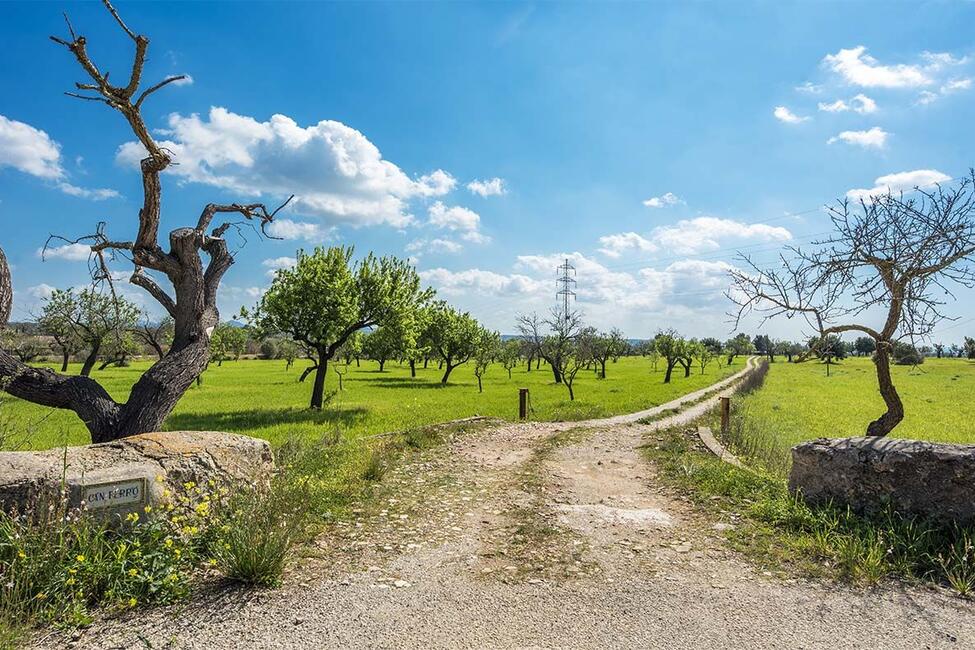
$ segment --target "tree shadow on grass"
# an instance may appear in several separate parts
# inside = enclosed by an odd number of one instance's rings
[[[368,415],[368,410],[360,407],[330,407],[326,405],[325,409],[318,411],[305,408],[253,409],[238,411],[200,413],[196,412],[173,414],[166,421],[166,430],[203,430],[236,432],[257,430],[280,425],[304,425],[311,424],[350,427],[364,420]]]
[[[365,383],[381,388],[397,388],[420,389],[441,389],[446,387],[438,381],[434,382],[411,378],[393,377],[387,377],[365,378],[358,377],[354,381]],[[457,384],[448,384],[452,386]]]

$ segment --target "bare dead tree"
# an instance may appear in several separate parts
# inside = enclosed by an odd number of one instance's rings
[[[271,212],[262,204],[207,204],[193,226],[178,228],[169,233],[167,251],[160,244],[161,174],[172,162],[171,155],[152,138],[140,112],[143,104],[150,96],[183,76],[171,76],[142,90],[142,76],[150,39],[129,29],[108,0],[102,2],[135,49],[130,72],[122,85],[114,85],[89,56],[87,38],[75,33],[69,22],[70,39],[50,38],[70,52],[89,79],[76,84],[76,91],[65,94],[95,103],[102,103],[120,113],[145,149],[146,157],[142,159],[143,205],[139,211],[137,233],[132,241],[111,240],[101,223],[95,234],[81,239],[91,245],[95,279],[112,283],[107,263],[122,257],[134,266],[129,282],[146,290],[174,320],[174,337],[168,353],[137,380],[124,404],[117,402],[95,381],[86,377],[68,377],[46,369],[31,368],[0,349],[0,377],[8,393],[37,404],[74,411],[86,424],[94,442],[102,442],[144,432],[158,430],[177,402],[206,366],[209,358],[209,336],[219,321],[216,297],[221,279],[235,260],[223,235],[231,228],[246,222],[258,225],[262,232],[286,203]],[[0,315],[5,323],[9,312],[9,269],[4,261],[0,270]],[[240,221],[226,221],[210,229],[218,215],[236,214]],[[172,285],[172,294],[165,289],[163,281]]]
[[[165,357],[165,348],[170,342],[173,336],[173,322],[172,318],[168,316],[153,324],[149,313],[144,313],[141,321],[137,327],[133,329],[133,335],[137,338],[145,345],[151,348],[160,360]]]
[[[894,344],[901,340],[927,339],[937,324],[948,317],[941,311],[956,286],[975,287],[975,169],[950,189],[939,185],[931,191],[916,188],[912,194],[890,193],[865,199],[854,205],[845,199],[828,210],[836,233],[826,240],[814,243],[811,252],[791,247],[775,268],[761,269],[746,256],[741,257],[745,269],[732,271],[732,285],[727,295],[738,307],[732,315],[736,325],[751,311],[762,313],[763,321],[780,315],[803,318],[821,341],[846,332],[860,332],[872,338],[878,347],[874,357],[880,392],[886,404],[886,412],[867,426],[868,436],[886,436],[904,417],[904,406],[891,379],[890,364]],[[877,310],[887,311],[882,325],[875,328],[859,321],[859,317]]]

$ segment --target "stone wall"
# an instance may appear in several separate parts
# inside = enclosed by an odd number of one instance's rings
[[[975,445],[940,444],[910,440],[885,438],[820,439],[800,444],[792,448],[793,463],[789,485],[791,491],[800,491],[807,501],[818,504],[832,501],[839,505],[848,505],[860,513],[876,512],[889,503],[899,512],[966,524],[975,521]]]
[[[178,495],[188,481],[204,486],[210,479],[223,484],[267,480],[273,468],[273,458],[270,446],[266,441],[228,433],[179,431],[144,434],[106,443],[33,452],[0,452],[0,510],[24,509],[58,496],[64,486],[71,507],[76,507],[87,497],[91,508],[102,508],[107,512],[122,514],[161,502],[164,489]]]

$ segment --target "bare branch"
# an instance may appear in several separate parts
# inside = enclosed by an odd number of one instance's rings
[[[135,104],[135,108],[139,108],[145,99],[151,94],[171,83],[186,79],[186,75],[178,75],[169,77],[147,89],[140,95]]]
[[[175,303],[171,297],[151,278],[143,273],[142,267],[137,267],[129,279],[131,284],[141,287],[149,293],[171,316],[175,318],[177,314],[177,308]]]

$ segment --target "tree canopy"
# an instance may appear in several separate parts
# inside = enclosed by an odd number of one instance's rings
[[[357,262],[353,258],[354,250],[350,247],[317,248],[310,254],[299,250],[295,267],[277,270],[270,287],[252,313],[242,310],[264,335],[284,334],[305,345],[314,353],[317,366],[311,401],[311,408],[322,408],[327,365],[337,351],[355,332],[372,327],[388,327],[411,332],[416,330],[416,310],[433,298],[432,290],[422,288],[414,267],[406,261],[392,257],[377,257],[370,253]]]

